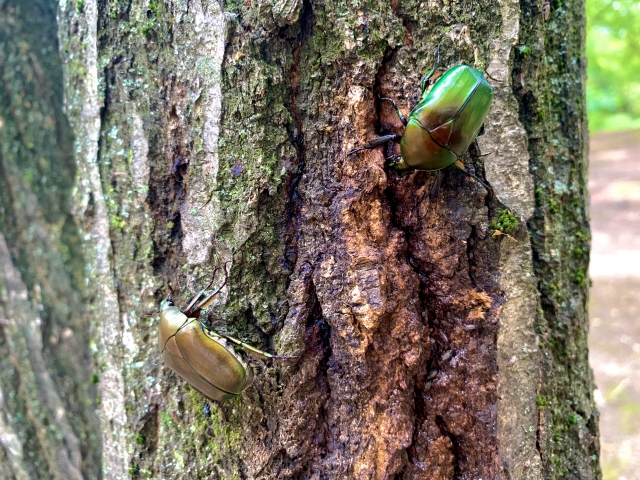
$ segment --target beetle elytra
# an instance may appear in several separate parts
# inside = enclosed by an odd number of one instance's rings
[[[186,381],[208,398],[219,401],[237,396],[252,383],[254,376],[253,369],[240,358],[231,345],[233,344],[260,358],[297,358],[273,355],[255,348],[233,337],[208,330],[199,319],[201,310],[209,306],[228,281],[228,273],[225,267],[225,280],[216,290],[199,301],[213,282],[195,296],[184,310],[181,310],[172,303],[172,294],[162,302],[160,309],[159,337],[158,339],[160,352],[165,363]]]
[[[456,66],[448,70],[429,88],[433,76],[439,68],[440,56],[438,46],[436,63],[432,69],[422,80],[420,100],[406,119],[392,98],[380,98],[392,103],[405,128],[403,136],[393,134],[379,137],[351,151],[349,155],[365,149],[371,149],[392,141],[400,143],[401,156],[392,159],[391,167],[403,176],[416,170],[436,171],[451,165],[464,169],[458,160],[467,150],[476,137],[484,132],[484,121],[493,97],[493,88],[486,80],[481,72],[466,65]]]

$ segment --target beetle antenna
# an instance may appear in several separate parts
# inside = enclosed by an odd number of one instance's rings
[[[493,190],[491,186],[490,186],[486,183],[473,174],[469,172],[464,169],[458,169],[464,173],[468,176],[474,179],[482,185],[487,189],[487,191],[493,192]]]

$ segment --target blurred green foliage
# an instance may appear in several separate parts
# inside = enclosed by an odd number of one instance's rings
[[[607,130],[620,130],[640,128],[640,0],[586,0],[587,28],[586,46],[588,62],[587,102],[589,125],[592,132]]]

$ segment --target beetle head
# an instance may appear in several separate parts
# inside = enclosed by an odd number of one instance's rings
[[[165,310],[170,307],[174,306],[174,305],[170,297],[168,297],[168,298],[162,301],[160,305],[160,312],[164,311]]]
[[[164,311],[166,309],[172,306],[174,306],[173,299],[173,290],[170,285],[169,288],[170,292],[166,299],[163,300],[160,305],[160,312]]]

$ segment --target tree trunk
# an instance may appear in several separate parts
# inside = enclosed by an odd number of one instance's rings
[[[92,360],[89,348],[90,333],[87,327],[87,298],[84,293],[84,262],[78,228],[70,214],[70,198],[74,183],[73,137],[62,108],[63,92],[62,67],[57,46],[56,4],[48,0],[18,1],[0,1],[0,479],[65,479],[97,478],[101,473],[99,424],[96,412],[96,389],[92,381]]]
[[[62,0],[58,12],[60,46],[65,70],[66,111],[75,135],[77,172],[72,213],[84,236],[88,310],[95,341],[104,478],[285,478],[599,479],[597,425],[586,346],[589,233],[586,206],[586,126],[584,92],[584,6],[582,0],[564,2],[369,2],[350,4],[320,0],[218,2],[213,0]],[[490,188],[454,169],[444,169],[439,191],[434,173],[420,171],[401,179],[386,167],[383,148],[347,156],[347,152],[382,133],[402,133],[402,122],[379,96],[395,98],[406,113],[417,102],[421,77],[433,66],[437,44],[446,69],[462,62],[484,71],[496,93],[479,146],[461,158]],[[230,279],[205,319],[212,328],[274,353],[300,356],[292,360],[253,361],[257,379],[238,399],[204,408],[206,399],[162,364],[157,347],[157,318],[149,318],[172,284],[179,307],[209,282],[215,267],[230,262]],[[69,195],[70,185],[62,183],[57,194]],[[83,449],[84,464],[97,450]]]

